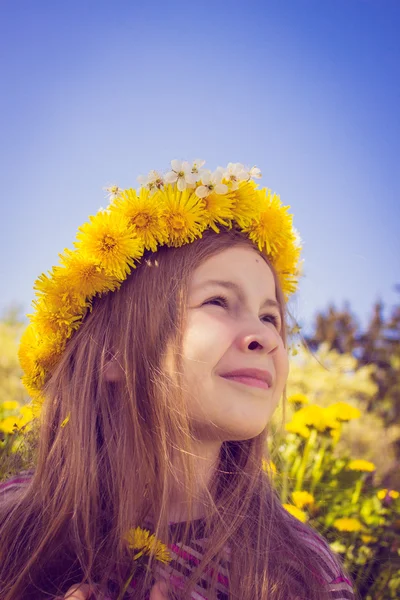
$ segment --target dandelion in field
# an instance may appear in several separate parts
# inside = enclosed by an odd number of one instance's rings
[[[282,505],[285,509],[288,512],[293,516],[300,521],[304,523],[306,522],[308,518],[306,513],[302,510],[291,504],[286,504],[286,503]]]
[[[0,410],[15,410],[19,408],[20,406],[18,402],[17,401],[9,400],[5,400],[0,406]]]
[[[377,494],[378,499],[383,500],[387,498],[388,497],[392,499],[398,499],[400,496],[400,492],[395,490],[389,490],[385,488],[378,491]]]
[[[340,421],[348,421],[362,417],[360,410],[354,407],[347,403],[343,402],[338,402],[329,406],[325,409],[327,413],[331,415],[334,418]]]
[[[302,393],[295,393],[288,397],[288,403],[296,405],[305,405],[310,403],[309,399],[307,395]]]
[[[300,422],[291,420],[293,421],[286,423],[285,428],[287,432],[296,434],[307,439],[310,435],[310,431],[307,426]]]
[[[358,460],[352,460],[347,466],[348,470],[364,472],[371,472],[375,471],[376,467],[375,467],[374,463],[371,462],[366,460],[360,459],[356,459]]]
[[[277,469],[276,466],[273,461],[269,461],[265,459],[262,459],[262,469],[266,472],[271,475],[272,474],[273,475],[277,473]]]
[[[294,491],[292,494],[292,498],[295,506],[300,509],[302,509],[306,506],[311,506],[315,503],[315,499],[313,495],[306,491]]]
[[[333,525],[338,531],[345,532],[356,532],[364,530],[364,526],[357,518],[351,518],[345,517],[343,518],[339,518],[334,521]]]

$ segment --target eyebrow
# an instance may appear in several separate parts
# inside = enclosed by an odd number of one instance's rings
[[[237,284],[233,282],[215,279],[207,281],[202,284],[201,283],[201,287],[206,287],[212,285],[218,285],[227,289],[234,291],[243,302],[245,296],[242,288]],[[280,312],[280,305],[276,300],[272,299],[267,299],[262,303],[261,307],[276,307]]]

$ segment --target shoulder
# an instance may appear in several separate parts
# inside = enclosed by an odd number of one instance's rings
[[[9,498],[11,496],[16,492],[24,488],[28,485],[32,478],[34,473],[32,470],[24,471],[5,480],[0,482],[0,500],[2,501]]]
[[[337,600],[352,600],[356,597],[351,580],[345,572],[339,557],[330,547],[327,541],[316,531],[309,526],[305,525],[299,523],[296,527],[305,545],[313,551],[318,558],[319,568],[318,576],[323,578],[322,582],[331,593],[331,597]]]

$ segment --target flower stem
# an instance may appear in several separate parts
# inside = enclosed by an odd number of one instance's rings
[[[311,449],[314,445],[317,437],[317,430],[313,428],[307,441],[304,450],[303,456],[299,468],[297,472],[295,490],[299,492],[302,488],[303,481]]]

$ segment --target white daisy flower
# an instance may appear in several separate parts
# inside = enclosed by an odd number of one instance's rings
[[[226,170],[223,175],[223,179],[228,181],[231,185],[231,190],[237,190],[239,186],[239,181],[249,180],[249,173],[241,163],[229,163]]]
[[[249,175],[251,178],[260,179],[262,176],[262,174],[259,168],[258,168],[254,166],[250,169],[249,174]]]
[[[143,187],[148,187],[149,190],[154,191],[162,188],[164,184],[164,180],[162,175],[158,172],[152,169],[147,176],[139,176],[137,179]]]
[[[192,187],[196,183],[197,179],[197,175],[192,172],[192,167],[188,161],[182,161],[175,159],[171,161],[172,171],[168,172],[165,176],[165,182],[172,184],[176,182],[178,190],[182,192],[188,187]]]
[[[212,192],[222,195],[228,193],[228,185],[221,183],[224,175],[224,171],[219,167],[213,174],[209,171],[205,171],[202,175],[201,181],[203,185],[200,185],[196,190],[196,195],[200,198],[205,198]]]
[[[107,196],[110,202],[119,196],[123,190],[119,186],[115,184],[111,184],[111,185],[104,187],[103,190],[107,192]]]
[[[200,168],[205,164],[205,161],[200,159],[196,159],[192,164],[192,168],[191,172],[197,176],[197,180],[201,180],[202,174],[203,174],[205,170]]]

